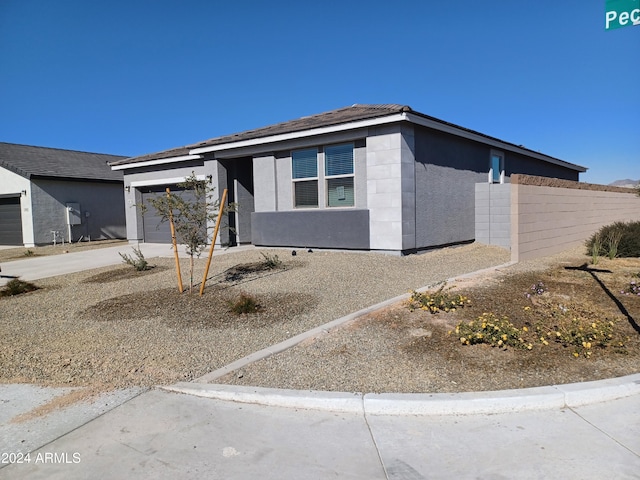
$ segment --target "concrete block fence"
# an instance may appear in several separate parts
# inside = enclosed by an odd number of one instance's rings
[[[618,221],[640,221],[640,198],[633,189],[591,184],[518,174],[511,176],[509,184],[476,184],[476,241],[511,249],[511,261],[521,261],[554,254],[583,243],[586,239],[603,226]]]

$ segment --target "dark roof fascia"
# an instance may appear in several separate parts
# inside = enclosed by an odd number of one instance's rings
[[[30,177],[31,181],[42,180],[46,180],[64,182],[71,182],[94,183],[103,183],[120,184],[124,184],[124,178],[119,180],[113,179],[82,178],[76,177],[70,177],[52,176],[31,174]]]
[[[571,169],[583,173],[587,171],[586,167],[571,163],[527,148],[523,146],[514,144],[458,125],[424,114],[413,111],[409,116],[408,120],[414,123],[428,127],[487,144],[501,148],[510,150],[516,153],[535,158]],[[423,121],[419,121],[420,117]]]
[[[134,157],[127,157],[109,163],[109,166],[113,169],[120,169],[115,167],[137,163],[144,163],[153,162],[156,164],[167,163],[171,163],[185,157],[190,157],[189,152],[191,148],[187,146],[179,147]],[[198,156],[194,156],[193,160],[201,157]]]

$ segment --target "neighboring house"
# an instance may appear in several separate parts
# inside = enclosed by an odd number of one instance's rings
[[[122,173],[110,169],[108,163],[124,159],[126,157],[5,143],[0,143],[0,245],[19,245],[30,246],[72,241],[125,238],[126,234]]]
[[[310,247],[388,251],[402,253],[475,240],[475,183],[509,182],[510,175],[517,173],[576,180],[585,168],[422,114],[402,105],[354,105],[348,107],[152,154],[110,162],[113,169],[124,173],[127,206],[144,204],[150,196],[159,195],[192,173],[211,182],[220,192],[227,187],[230,200],[238,203],[237,212],[229,214],[228,222],[236,231],[221,239],[232,244],[247,243],[264,246]],[[158,220],[136,208],[127,208],[127,238],[132,241],[170,241],[168,226],[158,227]]]

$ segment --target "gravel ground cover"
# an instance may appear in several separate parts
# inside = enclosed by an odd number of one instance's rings
[[[144,387],[193,380],[247,355],[345,315],[424,286],[433,285],[446,279],[509,262],[509,253],[499,248],[470,244],[404,257],[377,254],[297,250],[296,257],[285,249],[236,251],[214,258],[204,296],[177,293],[173,259],[148,259],[154,268],[143,273],[122,265],[37,281],[38,291],[13,297],[0,297],[0,383],[24,382],[51,386],[84,386],[87,393],[134,386]],[[429,315],[423,311],[410,312],[402,302],[307,341],[296,347],[238,370],[214,382],[281,388],[371,392],[448,392],[507,389],[591,380],[640,372],[640,335],[629,325],[640,317],[640,298],[617,295],[628,316],[629,322],[588,271],[575,268],[589,263],[582,246],[551,257],[500,268],[456,280],[457,289],[473,299],[472,307],[450,314]],[[529,325],[532,303],[522,294],[542,278],[548,291],[539,299],[553,305],[584,305],[587,317],[618,320],[617,334],[628,337],[619,354],[596,350],[592,358],[573,358],[561,346],[536,347],[530,352],[492,348],[486,345],[461,346],[448,334],[459,321],[481,314],[486,309],[511,316],[522,325]],[[602,261],[598,266],[598,278],[616,294],[640,268],[640,259]],[[230,309],[246,293],[259,304],[256,313],[236,315]],[[279,268],[264,269],[265,256],[283,261]],[[198,260],[195,278],[201,278],[205,260]],[[188,263],[182,265],[185,282]]]
[[[254,250],[227,254],[214,259],[204,297],[177,293],[172,259],[149,259],[154,268],[145,272],[136,272],[129,266],[110,267],[37,281],[38,291],[13,297],[0,297],[0,330],[3,334],[0,355],[0,383],[23,382],[54,386],[87,386],[100,389],[166,384],[194,379],[244,356],[342,316],[420,287],[442,281],[453,276],[505,263],[509,260],[509,253],[499,248],[470,244],[404,257],[396,257],[373,253],[354,253],[299,250],[294,258],[288,250]],[[242,292],[253,295],[262,308],[255,314],[236,315],[230,312],[229,303],[237,300]],[[282,268],[262,271],[247,271],[237,266],[259,264],[264,258],[261,253],[279,257],[283,262]],[[305,366],[293,363],[282,375],[289,376]],[[205,260],[198,260],[196,278],[202,275]]]
[[[404,301],[312,338],[293,348],[254,363],[212,382],[293,389],[365,392],[436,393],[511,389],[580,382],[640,373],[640,296],[621,292],[639,282],[640,259],[603,259],[594,267],[580,246],[558,255],[521,263],[456,281],[453,292],[468,298],[471,303],[452,312],[433,314],[417,309],[412,312]],[[462,345],[455,333],[456,326],[481,317],[490,311],[497,318],[507,317],[531,343],[530,349],[492,347],[486,344]],[[580,340],[570,345],[556,341],[556,332],[570,327],[576,335],[608,328],[609,321],[615,322],[607,348],[597,346],[598,339],[588,340],[594,344],[586,349]],[[580,319],[580,328],[571,327],[573,318]]]

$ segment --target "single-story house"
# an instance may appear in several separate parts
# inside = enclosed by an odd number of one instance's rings
[[[126,157],[0,142],[0,245],[20,245],[29,246],[84,240],[126,238],[125,213],[123,190],[123,174],[110,168],[108,162],[120,161]]]
[[[124,173],[127,210],[127,238],[131,241],[170,242],[169,226],[158,227],[158,219],[131,206],[142,204],[151,196],[162,194],[167,186],[175,190],[176,184],[192,173],[201,179],[210,181],[219,192],[227,187],[230,201],[238,203],[237,211],[229,214],[228,223],[236,230],[227,233],[221,242],[233,244],[251,243],[262,246],[310,247],[385,251],[402,253],[475,240],[475,183],[484,182],[509,183],[510,175],[520,173],[577,181],[585,168],[418,112],[405,105],[356,105],[151,154],[110,162],[113,169]]]

